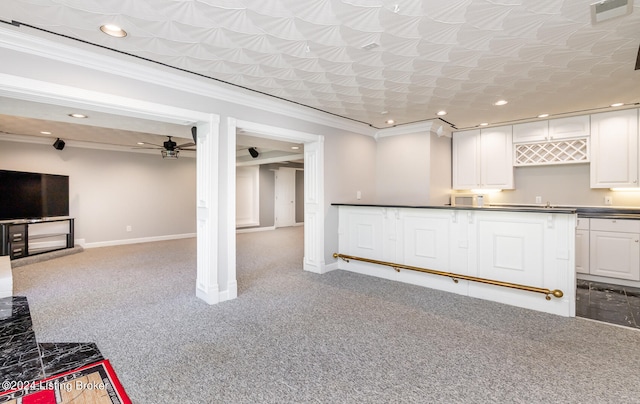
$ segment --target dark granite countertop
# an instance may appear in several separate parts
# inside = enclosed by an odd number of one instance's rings
[[[386,208],[411,208],[434,209],[474,210],[518,212],[553,213],[576,214],[580,217],[585,218],[620,219],[632,219],[640,220],[640,208],[612,207],[583,207],[559,206],[551,205],[549,208],[542,205],[533,205],[503,204],[489,205],[482,207],[454,206],[446,205],[405,205],[383,204],[367,204],[345,203],[332,203],[333,206],[377,207]]]
[[[490,205],[482,207],[457,206],[443,205],[404,205],[382,204],[365,204],[343,203],[332,203],[332,206],[343,206],[366,207],[393,208],[406,208],[429,209],[462,210],[491,211],[517,212],[540,213],[549,213],[572,214],[576,214],[576,208],[564,207],[557,207],[553,206],[549,207],[545,207],[518,205]]]
[[[577,208],[578,217],[589,218],[616,219],[640,219],[640,209],[630,208]]]

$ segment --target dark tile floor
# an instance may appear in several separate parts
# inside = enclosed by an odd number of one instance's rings
[[[581,280],[577,280],[576,307],[576,316],[634,328],[640,329],[640,288],[636,288]]]
[[[0,379],[3,383],[0,392],[12,390],[23,382],[37,381],[60,373],[76,369],[104,359],[96,345],[92,343],[38,343],[32,325],[29,307],[26,297],[15,296],[0,299]],[[8,398],[4,395],[0,402]]]

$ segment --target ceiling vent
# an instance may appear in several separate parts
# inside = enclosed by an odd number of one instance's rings
[[[372,42],[370,43],[363,46],[362,45],[362,49],[366,50],[370,50],[375,48],[379,46],[380,45],[374,42]]]
[[[591,4],[591,8],[592,24],[596,24],[615,18],[629,14],[633,11],[633,0],[604,0]]]

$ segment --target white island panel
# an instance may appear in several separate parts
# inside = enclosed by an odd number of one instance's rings
[[[450,277],[416,271],[354,260],[347,262],[340,260],[337,266],[341,269],[484,299],[564,316],[575,316],[575,235],[576,215],[568,213],[528,212],[486,209],[385,207],[341,205],[339,209],[340,230],[339,253],[354,256],[449,273],[550,290],[562,290],[562,298],[552,296],[548,301],[542,293],[460,279],[456,282]]]

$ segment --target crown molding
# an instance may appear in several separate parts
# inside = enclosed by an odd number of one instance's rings
[[[151,84],[182,91],[286,116],[347,131],[371,136],[375,136],[375,129],[366,124],[349,120],[307,107],[265,95],[254,93],[245,93],[242,89],[210,79],[190,77],[186,77],[183,73],[167,72],[148,65],[144,61],[135,62],[90,51],[19,31],[24,28],[10,26],[0,28],[0,48],[8,49],[70,64]]]
[[[387,137],[402,135],[420,133],[430,133],[442,136],[450,137],[453,130],[451,125],[439,119],[435,119],[429,121],[421,122],[393,127],[379,130],[373,135],[376,140]]]

